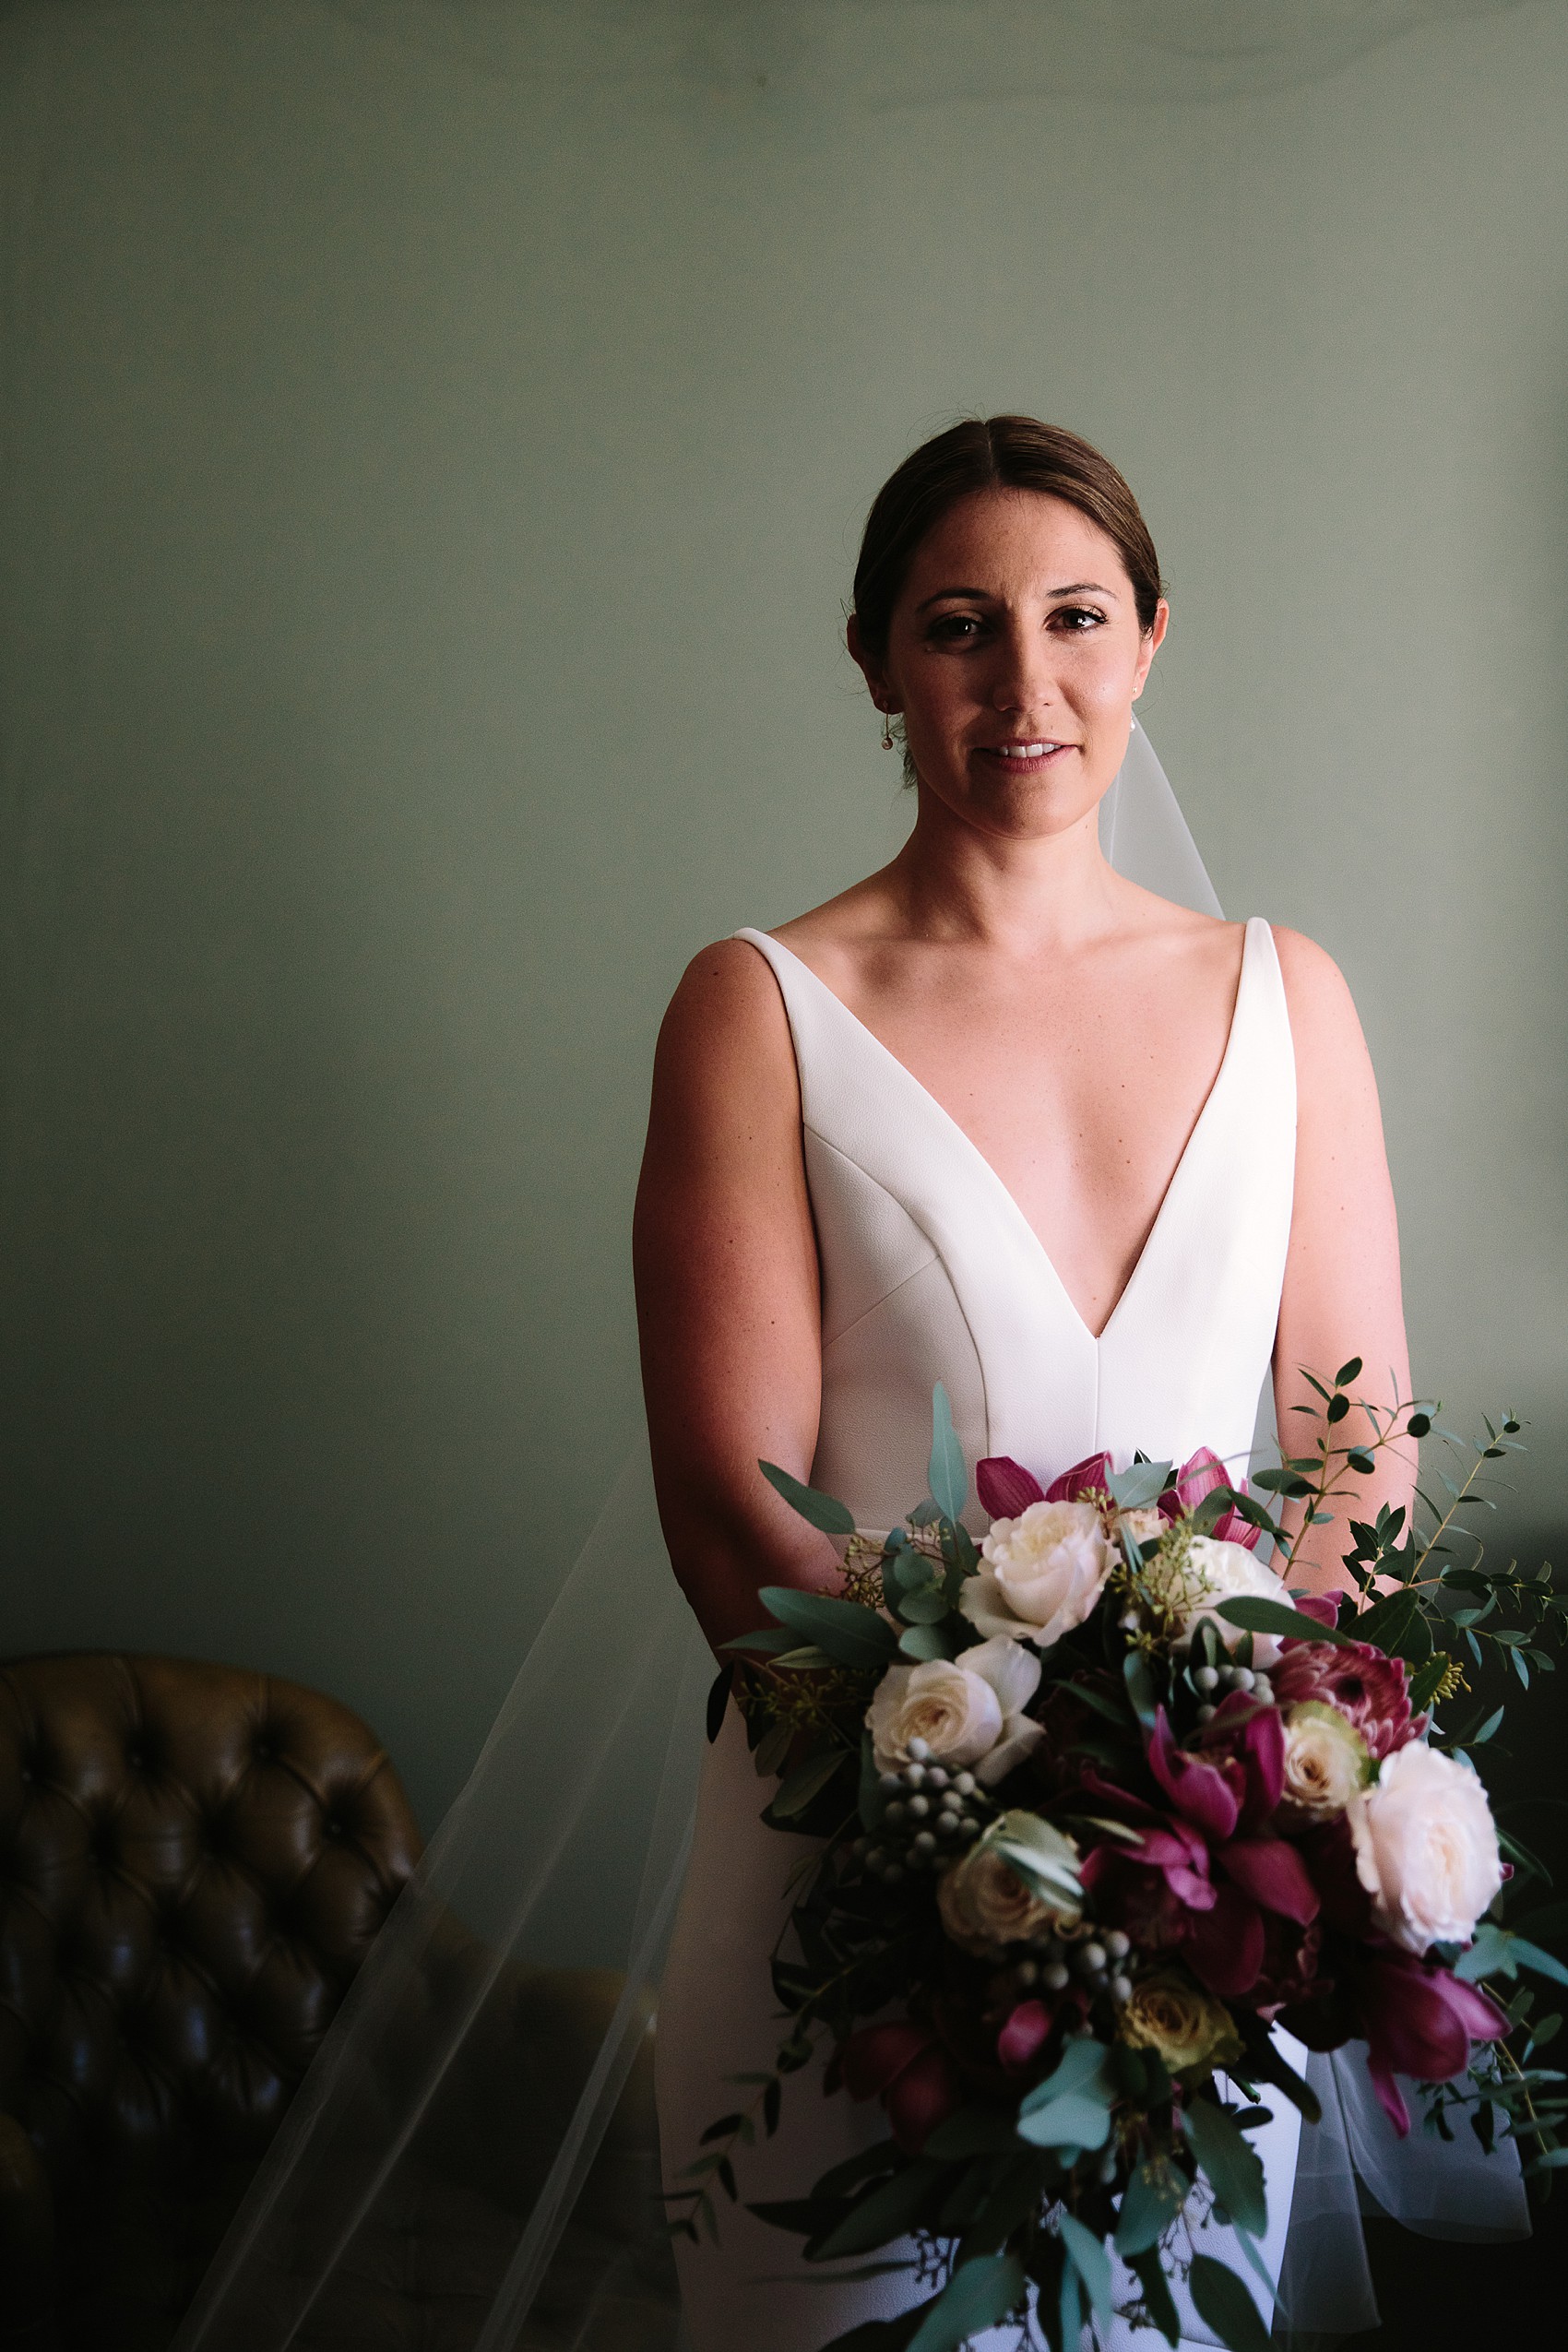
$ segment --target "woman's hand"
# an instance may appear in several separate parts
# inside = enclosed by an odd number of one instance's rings
[[[1402,1303],[1396,1220],[1374,1076],[1358,1017],[1344,979],[1327,954],[1298,933],[1276,931],[1298,1067],[1298,1127],[1293,1217],[1274,1361],[1274,1384],[1281,1451],[1293,1456],[1313,1454],[1326,1427],[1322,1403],[1304,1373],[1330,1385],[1340,1364],[1360,1356],[1364,1370],[1351,1389],[1379,1404],[1409,1398],[1409,1368]],[[1408,1440],[1378,1452],[1372,1475],[1348,1478],[1329,1502],[1332,1522],[1305,1531],[1295,1553],[1289,1582],[1309,1590],[1355,1589],[1342,1558],[1350,1546],[1348,1520],[1374,1521],[1381,1505],[1412,1508],[1416,1477],[1415,1444]],[[1353,1408],[1330,1432],[1335,1447],[1370,1442],[1376,1434],[1367,1415]],[[1300,1528],[1303,1506],[1293,1503],[1285,1514],[1288,1527]]]
[[[656,1055],[650,1116],[634,1226],[634,1255],[645,1392],[659,1510],[676,1574],[712,1645],[755,1629],[764,1617],[755,1591],[766,1583],[834,1590],[838,1566],[834,1547],[790,1511],[758,1471],[763,1457],[808,1480],[817,1439],[821,1391],[819,1272],[802,1154],[799,1084],[788,1019],[766,959],[745,941],[724,941],[701,953],[689,967],[666,1014]]]

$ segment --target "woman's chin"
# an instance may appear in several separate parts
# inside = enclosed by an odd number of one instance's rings
[[[1102,791],[1087,789],[1082,771],[1070,778],[1048,772],[1039,782],[1014,777],[966,776],[946,789],[919,779],[922,798],[939,802],[948,817],[989,836],[1019,841],[1050,840],[1084,826],[1097,813]]]

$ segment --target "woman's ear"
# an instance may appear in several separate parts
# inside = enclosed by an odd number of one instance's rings
[[[1155,656],[1166,636],[1170,615],[1169,603],[1162,598],[1158,604],[1150,628],[1143,636],[1132,698],[1135,701],[1141,694]]]
[[[888,683],[880,666],[872,661],[861,641],[857,618],[852,612],[847,621],[846,642],[849,652],[861,671],[873,700],[878,709],[885,712],[889,710]]]

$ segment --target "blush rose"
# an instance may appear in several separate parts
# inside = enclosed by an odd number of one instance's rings
[[[1454,1759],[1416,1740],[1383,1761],[1376,1784],[1353,1797],[1347,1809],[1359,1881],[1371,1898],[1377,1924],[1392,1941],[1418,1957],[1435,1942],[1467,1942],[1503,1882],[1497,1833],[1484,1788],[1477,1775]]]

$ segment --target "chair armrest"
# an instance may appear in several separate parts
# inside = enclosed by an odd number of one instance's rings
[[[54,2352],[58,2340],[56,2324],[53,2207],[50,2184],[34,2146],[18,2120],[0,2112],[0,2342],[18,2352]]]

